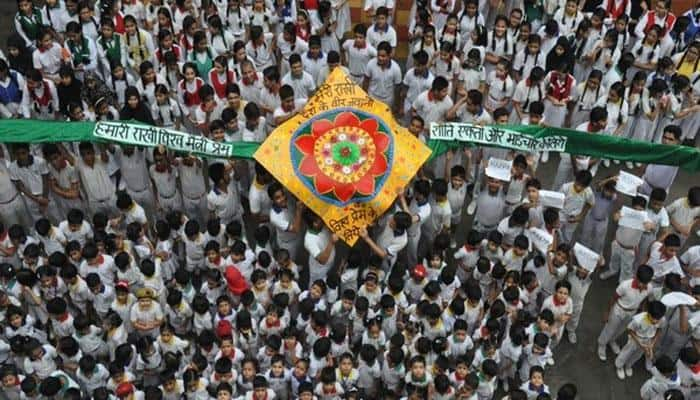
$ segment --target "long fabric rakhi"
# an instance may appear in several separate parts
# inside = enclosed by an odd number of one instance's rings
[[[433,151],[432,157],[442,154],[451,148],[457,148],[469,144],[501,147],[522,151],[553,151],[601,158],[657,164],[676,165],[689,172],[700,172],[700,151],[693,147],[674,145],[666,145],[628,139],[604,134],[584,132],[570,129],[519,125],[494,125],[482,126],[466,123],[431,123],[429,146]]]

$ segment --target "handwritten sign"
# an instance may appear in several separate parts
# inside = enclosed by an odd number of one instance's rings
[[[574,246],[573,251],[577,261],[580,266],[590,272],[594,270],[596,267],[600,257],[599,254],[577,242]]]
[[[553,236],[546,231],[538,228],[528,228],[527,235],[531,241],[534,247],[542,253],[546,254],[553,242]]]
[[[481,126],[468,123],[431,123],[430,130],[430,139],[446,141],[457,141],[495,146],[530,152],[541,151],[547,151],[564,152],[566,148],[567,140],[566,136],[550,136],[539,138],[511,130],[493,126]]]
[[[213,158],[227,158],[232,156],[234,146],[230,143],[216,142],[201,136],[158,127],[117,122],[97,122],[93,132],[95,137],[109,141],[130,145],[151,147],[164,146],[171,150],[195,154]]]
[[[539,196],[540,202],[544,208],[549,207],[559,209],[563,208],[564,203],[565,199],[565,195],[561,192],[555,191],[539,190]]]
[[[503,181],[510,181],[511,178],[512,160],[506,160],[495,158],[489,158],[487,166],[485,170],[486,175],[492,178],[497,179]]]
[[[648,221],[648,216],[646,211],[636,210],[627,206],[623,206],[621,210],[621,217],[618,222],[619,225],[628,228],[643,231],[645,230],[644,225],[645,222]]]
[[[688,306],[692,306],[698,303],[694,297],[682,292],[671,292],[663,296],[660,301],[667,307]]]
[[[616,188],[618,192],[625,194],[629,196],[636,196],[639,186],[643,184],[643,180],[637,176],[621,170],[618,177],[616,184]]]

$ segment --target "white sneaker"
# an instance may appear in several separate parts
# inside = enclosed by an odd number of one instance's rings
[[[610,160],[606,159],[605,158],[602,162],[603,166],[606,168],[608,168],[610,165]]]
[[[626,168],[631,169],[635,168],[634,167],[633,163],[628,161],[629,162],[625,162],[625,164]]]
[[[577,337],[575,332],[568,332],[568,341],[572,344],[576,344],[577,342]]]
[[[626,376],[625,374],[625,370],[621,368],[617,368],[617,376],[620,380],[624,380]]]
[[[640,168],[642,165],[642,163],[636,162],[634,164],[635,168]]]
[[[605,280],[609,279],[615,275],[616,275],[616,272],[612,270],[608,269],[608,270],[601,273],[600,273],[599,277],[601,280]]]
[[[604,362],[607,361],[606,348],[605,346],[600,346],[599,344],[597,353],[599,359]]]
[[[619,354],[621,350],[620,346],[615,342],[613,341],[614,342],[610,343],[610,347],[614,354]]]
[[[624,370],[626,377],[632,377],[633,375],[633,371],[632,367],[625,367],[625,370]]]
[[[620,161],[616,159],[612,160],[612,161],[615,165],[619,165],[620,163]]]
[[[545,152],[542,152],[540,160],[543,164],[544,163],[548,162],[549,158],[549,152],[547,151],[543,151]]]
[[[468,215],[473,215],[476,209],[476,200],[472,200],[468,206],[467,211]]]
[[[551,366],[555,365],[555,362],[553,358],[549,358],[546,362],[547,365]]]

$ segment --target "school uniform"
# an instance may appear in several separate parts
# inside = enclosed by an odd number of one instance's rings
[[[114,154],[115,160],[119,166],[121,173],[120,188],[125,189],[135,203],[143,207],[147,215],[154,215],[155,211],[154,197],[151,188],[151,183],[148,174],[148,167],[146,157],[146,150],[135,148],[131,154],[127,154],[121,147],[116,147]]]
[[[291,86],[294,92],[295,100],[308,99],[317,87],[312,75],[305,71],[302,71],[301,77],[294,77],[291,72],[289,72],[281,78],[281,85],[287,85]]]
[[[294,261],[297,252],[298,242],[298,233],[289,231],[292,226],[294,217],[294,211],[288,208],[283,209],[272,205],[269,216],[271,225],[275,226],[276,238],[276,243],[278,247],[283,248],[289,251],[290,257]]]
[[[662,327],[665,322],[665,317],[656,323],[652,323],[647,312],[643,312],[633,316],[626,328],[630,331],[634,332],[639,342],[644,345],[649,345],[653,340],[658,330]],[[644,352],[633,338],[628,337],[628,341],[617,356],[615,360],[615,366],[619,369],[631,369],[635,362],[644,355]],[[648,360],[650,363],[652,360]]]
[[[48,164],[43,158],[31,155],[30,164],[20,166],[17,160],[11,162],[8,168],[10,175],[12,181],[23,185],[26,191],[35,196],[43,196],[44,192],[48,192],[48,188],[44,187],[43,180],[48,177],[49,171]],[[37,202],[25,196],[24,200],[26,208],[33,223],[44,216],[45,212]]]
[[[325,263],[321,263],[317,258],[331,242],[331,232],[326,229],[316,232],[308,228],[307,228],[304,238],[304,247],[309,254],[309,274],[310,282],[312,283],[318,279],[324,279],[328,273],[335,260],[335,244],[328,258]]]
[[[60,104],[57,90],[53,81],[47,79],[42,79],[37,89],[30,90],[25,82],[22,92],[22,99],[20,108],[23,118],[28,119],[33,118],[43,120],[53,120],[55,117],[55,113],[59,112],[60,108]],[[49,73],[46,71],[45,76]]]
[[[355,83],[359,85],[361,84],[366,72],[366,68],[370,60],[375,57],[377,52],[375,47],[366,42],[365,42],[364,46],[360,46],[356,45],[354,40],[348,40],[343,43],[342,47],[346,54],[346,55],[350,77]]]
[[[368,94],[377,100],[381,101],[391,108],[394,106],[394,97],[395,87],[402,82],[402,76],[401,71],[397,63],[392,59],[389,66],[379,66],[376,58],[369,61],[365,74],[365,78],[369,80]]]
[[[427,70],[421,75],[416,74],[415,68],[410,68],[403,77],[403,83],[407,90],[403,106],[403,109],[405,113],[409,114],[415,100],[422,94],[427,91],[430,91],[434,77],[430,70]],[[444,100],[439,103],[445,102]],[[425,126],[428,126],[427,122]]]

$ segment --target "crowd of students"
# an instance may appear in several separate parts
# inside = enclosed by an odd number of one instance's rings
[[[626,162],[627,171],[642,177],[636,192],[618,192],[610,160],[561,153],[551,190],[546,192],[536,170],[550,155],[471,146],[449,151],[426,164],[378,223],[361,231],[359,243],[348,249],[302,201],[291,196],[262,166],[249,160],[205,159],[164,149],[86,143],[3,144],[0,172],[0,398],[78,400],[385,399],[492,399],[498,394],[510,400],[575,400],[578,390],[570,383],[551,391],[545,376],[562,339],[575,345],[585,298],[599,270],[601,279],[618,278],[595,350],[602,362],[614,362],[619,380],[633,376],[635,362],[644,358],[642,399],[700,399],[700,246],[691,246],[700,214],[700,186],[690,187],[683,198],[667,199],[679,168]],[[455,121],[479,124],[514,124],[567,127],[590,133],[674,145],[694,146],[700,123],[700,41],[700,3],[676,17],[669,1],[593,0],[415,0],[411,9],[407,41],[397,37],[396,4],[391,0],[366,0],[362,9],[373,20],[369,26],[351,20],[348,0],[99,0],[95,2],[68,0],[18,0],[13,30],[0,57],[0,117],[79,121],[133,120],[229,142],[262,142],[275,127],[297,114],[333,68],[341,68],[373,97],[387,104],[412,134],[425,141],[431,122]],[[494,175],[488,161],[497,159],[513,162],[509,179]],[[581,244],[599,255],[593,266],[573,249]],[[631,210],[644,214],[642,226],[621,222]],[[406,64],[393,59],[397,46],[408,46]],[[607,226],[615,229],[607,258]]]

